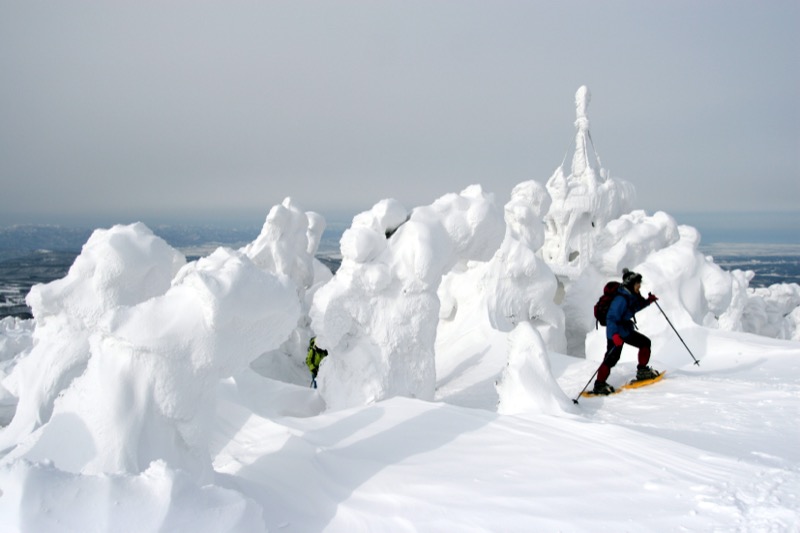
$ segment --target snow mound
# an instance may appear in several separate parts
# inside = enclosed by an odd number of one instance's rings
[[[499,396],[498,413],[503,414],[538,413],[551,414],[560,414],[564,412],[577,412],[554,378],[550,366],[548,353],[542,338],[529,323],[524,322],[519,324],[509,336],[509,350],[508,367],[504,370],[497,387]]]

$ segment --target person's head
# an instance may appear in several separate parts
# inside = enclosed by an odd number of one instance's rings
[[[623,269],[623,285],[631,292],[638,293],[642,282],[642,278],[641,274],[631,271],[627,269]]]

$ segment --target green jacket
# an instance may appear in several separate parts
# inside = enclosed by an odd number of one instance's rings
[[[310,341],[307,358],[306,359],[306,364],[311,372],[313,378],[316,378],[319,368],[321,362],[328,354],[327,350],[322,349],[316,346],[315,341],[315,337],[312,337]]]

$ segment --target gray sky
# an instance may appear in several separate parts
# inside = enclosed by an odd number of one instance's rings
[[[505,204],[514,185],[530,178],[544,183],[560,163],[574,136],[574,93],[585,83],[593,93],[589,113],[593,138],[605,168],[636,185],[639,208],[673,213],[711,211],[800,211],[800,2],[790,1],[468,1],[95,1],[0,0],[0,224],[42,222],[214,219],[233,215],[259,224],[271,206],[292,195],[305,209],[361,211],[383,198],[394,197],[410,208],[478,182]]]

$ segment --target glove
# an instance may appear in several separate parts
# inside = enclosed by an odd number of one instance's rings
[[[647,300],[648,304],[651,304],[659,300],[658,299],[654,294],[651,293],[648,293],[648,297]]]
[[[612,337],[612,341],[614,345],[618,347],[622,346],[624,341],[623,341],[622,337],[618,334],[614,334]]]

